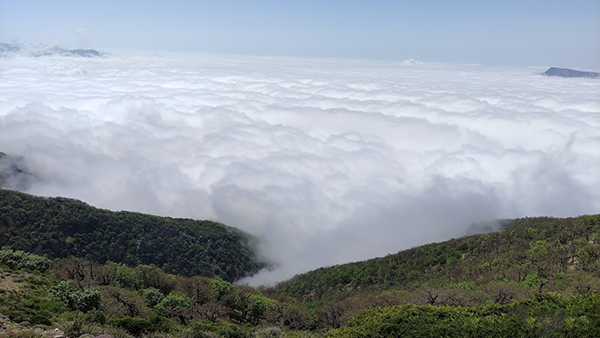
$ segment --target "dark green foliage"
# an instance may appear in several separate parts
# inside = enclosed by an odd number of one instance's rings
[[[106,315],[103,311],[99,310],[92,310],[87,313],[87,321],[94,323],[100,324],[102,325],[106,323]]]
[[[164,295],[157,289],[153,288],[150,288],[146,289],[140,290],[140,294],[143,296],[146,301],[149,307],[154,307],[158,305],[164,299]]]
[[[227,281],[233,281],[259,270],[264,264],[257,261],[250,247],[250,242],[255,241],[251,236],[239,230],[209,221],[201,221],[154,216],[130,212],[114,212],[95,208],[77,200],[62,198],[41,198],[13,191],[0,189],[0,246],[9,245],[16,250],[22,250],[52,257],[65,258],[71,256],[87,258],[102,263],[109,261],[133,266],[141,264],[154,264],[167,272],[185,275],[220,276]]]
[[[135,318],[127,317],[119,318],[113,321],[113,324],[116,326],[124,329],[134,336],[139,336],[145,332],[152,332],[152,324],[149,319],[144,318],[134,317]]]

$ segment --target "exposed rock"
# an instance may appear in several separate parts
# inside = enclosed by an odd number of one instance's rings
[[[78,337],[80,338],[94,338],[94,336],[90,334],[82,334],[82,335]]]
[[[596,78],[600,77],[600,73],[593,72],[579,71],[570,69],[554,67],[552,67],[542,74],[548,76],[572,77],[574,77]]]
[[[93,337],[96,338],[114,338],[113,335],[109,334],[105,334],[107,333],[103,334]]]
[[[54,328],[56,329],[49,331],[47,331],[44,333],[52,338],[63,338],[64,336],[64,332],[58,329],[58,328]]]

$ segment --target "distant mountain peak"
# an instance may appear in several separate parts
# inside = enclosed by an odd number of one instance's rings
[[[570,69],[565,68],[552,67],[542,74],[548,76],[572,77],[597,78],[600,77],[600,73],[594,72],[581,71]]]
[[[106,55],[103,53],[93,49],[69,49],[53,44],[40,43],[34,44],[24,44],[24,45],[17,43],[0,43],[0,56],[7,56],[13,54],[17,54],[36,57],[61,55],[64,56],[91,57],[100,57]]]

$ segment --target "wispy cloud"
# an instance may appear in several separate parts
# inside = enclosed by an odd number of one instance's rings
[[[25,158],[30,170],[41,179],[28,190],[34,194],[76,197],[96,206],[173,216],[214,219],[249,231],[262,239],[261,253],[278,264],[274,271],[265,271],[247,281],[251,283],[270,283],[316,267],[379,256],[424,243],[463,235],[472,223],[496,218],[540,215],[567,216],[600,211],[600,81],[591,79],[567,79],[538,76],[545,69],[489,68],[473,65],[426,64],[412,60],[396,63],[198,55],[127,56],[86,59],[57,56],[37,58],[5,57],[0,74],[0,151]]]

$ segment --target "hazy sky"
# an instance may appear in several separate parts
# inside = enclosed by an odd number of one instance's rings
[[[17,39],[23,42],[51,41],[72,48],[92,48],[111,51],[128,50],[197,52],[396,60],[415,59],[423,61],[474,63],[490,65],[549,65],[600,70],[600,1],[554,1],[550,0],[536,1],[313,1],[126,1],[0,1],[0,41],[7,42]]]

